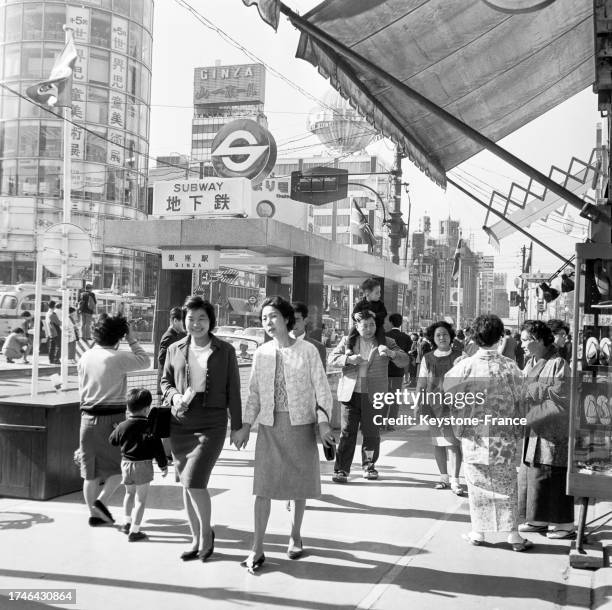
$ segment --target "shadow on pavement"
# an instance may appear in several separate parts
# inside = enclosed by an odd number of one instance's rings
[[[17,529],[29,529],[35,525],[53,523],[54,519],[42,514],[20,511],[0,511],[0,530]]]

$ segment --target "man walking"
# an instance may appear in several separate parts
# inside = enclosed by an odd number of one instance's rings
[[[297,340],[304,340],[314,345],[318,351],[325,370],[327,361],[327,355],[325,346],[320,342],[306,335],[306,328],[308,320],[308,309],[305,303],[297,301],[292,304],[295,317],[295,322],[293,330],[290,331],[290,335]]]
[[[337,483],[347,482],[355,450],[358,428],[362,430],[362,458],[363,478],[370,480],[378,480],[378,472],[375,467],[379,455],[380,443],[379,429],[374,422],[375,411],[373,406],[374,394],[388,392],[388,364],[391,359],[400,367],[408,365],[408,355],[397,346],[394,340],[385,337],[385,345],[379,344],[375,337],[377,325],[374,313],[365,309],[352,315],[358,335],[351,354],[345,353],[348,337],[344,337],[330,355],[329,364],[343,367],[337,390],[338,399],[342,404],[342,429],[336,456],[332,480]]]
[[[398,347],[408,354],[412,345],[412,341],[408,334],[401,330],[402,318],[401,314],[397,313],[392,313],[388,318],[391,329],[386,334],[387,337],[394,340]],[[401,390],[406,368],[398,366],[390,360],[388,366],[389,385],[388,390],[394,394],[397,389]],[[399,405],[396,399],[389,407],[385,416],[391,418],[397,418],[399,409]],[[395,431],[394,426],[387,424],[386,431]]]
[[[48,340],[48,355],[50,364],[60,364],[61,334],[61,323],[56,311],[56,301],[50,301],[48,305],[48,309],[45,315],[45,330]]]
[[[91,341],[91,328],[93,315],[96,313],[97,303],[91,284],[86,284],[85,289],[81,294],[79,300],[79,313],[81,317],[81,338],[86,341]]]

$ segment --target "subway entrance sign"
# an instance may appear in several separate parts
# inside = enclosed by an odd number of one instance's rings
[[[291,199],[301,202],[311,204],[317,206],[347,198],[348,182],[348,170],[341,169],[330,167],[315,167],[303,172],[299,171],[295,171],[291,173]]]

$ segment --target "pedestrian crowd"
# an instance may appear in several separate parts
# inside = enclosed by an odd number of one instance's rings
[[[213,305],[198,296],[189,296],[182,307],[170,310],[170,325],[159,346],[158,392],[163,407],[151,409],[152,393],[140,387],[126,392],[126,373],[148,367],[151,361],[123,317],[103,314],[93,326],[93,346],[78,363],[81,410],[80,442],[77,454],[91,527],[115,523],[107,504],[120,483],[126,487],[122,528],[130,542],[147,539],[141,526],[155,459],[165,477],[170,454],[193,542],[180,556],[181,561],[205,561],[214,553],[215,539],[208,482],[225,442],[229,420],[229,443],[239,450],[248,446],[252,426],[257,423],[253,483],[253,533],[251,549],[241,564],[253,573],[265,564],[265,535],[273,499],[285,502],[291,518],[286,556],[298,560],[303,553],[302,525],[307,501],[322,494],[318,437],[326,459],[334,462],[333,483],[348,483],[361,429],[360,467],[363,479],[377,481],[382,433],[393,430],[401,406],[441,424],[429,427],[434,457],[440,476],[434,488],[464,495],[466,491],[460,482],[461,470],[467,484],[472,529],[463,536],[470,545],[482,545],[488,532],[505,532],[511,549],[521,552],[534,546],[522,533],[539,531],[554,539],[574,536],[573,499],[565,494],[568,427],[568,328],[560,322],[526,321],[516,339],[496,315],[479,316],[470,328],[458,332],[446,321],[437,321],[420,333],[404,333],[400,313],[387,314],[378,280],[368,279],[362,286],[363,296],[352,312],[353,329],[327,354],[323,345],[307,335],[308,309],[304,303],[290,303],[278,295],[265,298],[259,318],[268,339],[252,355],[248,395],[241,398],[237,348],[215,335],[216,315]],[[336,396],[341,405],[341,430],[337,439],[331,426],[333,400],[325,366],[341,368]],[[376,425],[375,396],[390,393],[397,399],[385,404],[385,426]],[[431,399],[437,395],[460,396],[469,392],[486,398],[469,405]],[[400,389],[413,386],[425,399],[417,405],[400,403]],[[117,349],[124,339],[130,351]]]

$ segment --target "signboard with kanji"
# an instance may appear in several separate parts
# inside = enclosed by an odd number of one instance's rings
[[[238,65],[199,67],[194,69],[194,104],[200,105],[207,104],[241,104],[264,103],[265,99],[265,67],[261,64],[243,64]]]
[[[162,255],[162,269],[218,269],[219,265],[219,251],[211,250],[186,250],[178,249],[164,249],[161,251]]]
[[[153,186],[153,206],[152,215],[166,218],[190,216],[224,217],[231,216],[249,216],[251,209],[251,182],[245,178],[213,178],[157,182]]]

